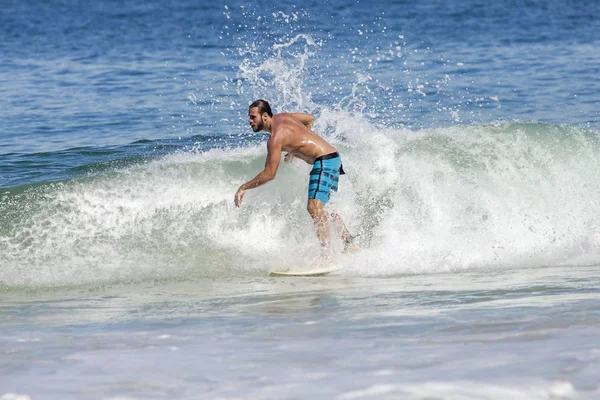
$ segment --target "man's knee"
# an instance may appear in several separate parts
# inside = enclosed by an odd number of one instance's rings
[[[309,199],[307,205],[307,210],[312,217],[316,220],[322,218],[324,214],[323,209],[323,203],[318,200],[314,199]]]

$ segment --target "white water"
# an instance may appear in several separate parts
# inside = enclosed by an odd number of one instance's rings
[[[339,192],[329,205],[343,217],[352,232],[359,235],[363,252],[345,262],[345,275],[380,276],[441,272],[467,269],[529,267],[600,263],[600,218],[596,201],[600,196],[600,179],[592,172],[600,169],[598,138],[595,132],[537,124],[503,124],[495,126],[463,126],[417,131],[388,128],[379,128],[358,117],[323,109],[315,127],[340,150],[347,174],[341,178]],[[178,153],[128,168],[99,173],[83,179],[37,186],[22,194],[5,196],[0,205],[6,213],[0,238],[0,282],[9,287],[63,286],[152,279],[184,279],[192,277],[262,275],[274,268],[294,262],[300,265],[312,264],[320,251],[305,205],[309,166],[301,162],[281,165],[275,181],[247,193],[242,209],[233,208],[233,195],[238,186],[262,170],[266,149],[255,147]]]
[[[310,263],[320,250],[305,208],[308,165],[283,165],[275,182],[247,193],[243,209],[233,209],[234,190],[263,167],[265,146],[206,151],[184,151],[130,167],[106,170],[57,184],[42,183],[0,194],[0,400],[77,399],[403,398],[410,399],[600,399],[599,299],[598,132],[529,122],[477,125],[476,121],[525,119],[598,127],[596,57],[592,8],[565,3],[512,5],[448,4],[438,16],[435,4],[417,2],[409,7],[333,2],[324,12],[284,6],[286,13],[238,2],[208,8],[197,2],[178,2],[168,10],[151,2],[118,8],[118,19],[89,19],[88,8],[35,7],[8,13],[17,38],[4,75],[7,150],[26,153],[86,144],[101,148],[140,139],[249,133],[245,118],[247,104],[260,96],[272,101],[275,110],[316,112],[318,130],[340,149],[348,172],[332,205],[360,238],[363,252],[345,260],[340,274],[314,279],[271,279],[266,272],[289,262]],[[17,182],[48,180],[70,165],[59,151],[45,156],[9,154],[7,173],[26,171]],[[34,17],[48,8],[63,16],[46,27]],[[77,167],[93,170],[92,157],[72,151]],[[115,8],[99,2],[94,9],[109,11]],[[120,146],[114,158],[129,152]]]
[[[0,364],[0,395],[14,393],[34,399],[273,398],[324,398],[343,399],[370,398],[443,399],[597,399],[600,394],[600,350],[597,339],[598,332],[599,268],[574,266],[503,271],[480,271],[381,278],[338,277],[273,279],[267,277],[200,279],[184,282],[132,284],[90,288],[0,293],[0,350],[4,356]]]

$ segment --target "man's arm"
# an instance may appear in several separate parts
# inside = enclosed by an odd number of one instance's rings
[[[236,208],[241,205],[244,194],[246,190],[258,187],[274,179],[281,159],[282,146],[279,139],[276,137],[271,136],[267,144],[267,148],[268,152],[265,164],[265,168],[256,177],[240,186],[235,196],[234,201]]]
[[[314,121],[314,116],[310,114],[298,113],[290,113],[291,116],[299,121],[308,128],[312,130],[312,126]]]

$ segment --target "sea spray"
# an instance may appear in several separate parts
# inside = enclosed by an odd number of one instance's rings
[[[341,176],[340,187],[329,208],[339,212],[352,232],[358,235],[363,251],[346,262],[346,274],[382,276],[412,273],[431,273],[469,268],[498,268],[600,262],[600,223],[597,200],[600,196],[600,180],[591,171],[598,171],[600,144],[596,133],[580,129],[540,124],[507,124],[463,126],[417,131],[392,128],[380,129],[358,116],[324,110],[316,127],[340,150],[347,175]],[[67,285],[153,279],[189,279],[202,276],[230,276],[264,274],[270,269],[293,262],[311,264],[319,253],[319,245],[305,207],[309,165],[299,162],[281,164],[275,181],[248,192],[240,209],[233,208],[233,195],[237,187],[263,169],[266,150],[262,144],[245,147],[197,152],[177,152],[148,162],[52,184],[39,184],[17,194],[4,194],[0,206],[1,221],[0,232],[0,280],[4,286]]]
[[[597,199],[600,192],[600,181],[590,172],[599,167],[596,155],[599,149],[598,134],[584,130],[539,124],[501,124],[494,126],[464,126],[415,132],[389,130],[385,133],[373,130],[371,134],[357,129],[340,132],[350,143],[354,137],[361,142],[359,146],[347,148],[346,154],[351,158],[349,164],[361,172],[354,178],[358,209],[376,211],[361,218],[371,249],[365,253],[371,268],[363,268],[358,264],[356,270],[363,274],[396,274],[402,271],[428,272],[475,267],[499,267],[528,266],[580,262],[596,262],[600,243]]]

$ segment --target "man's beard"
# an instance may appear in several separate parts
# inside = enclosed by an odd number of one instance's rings
[[[263,130],[264,126],[264,124],[260,123],[258,124],[257,124],[253,126],[252,127],[252,128],[254,132],[258,132],[262,130]]]

